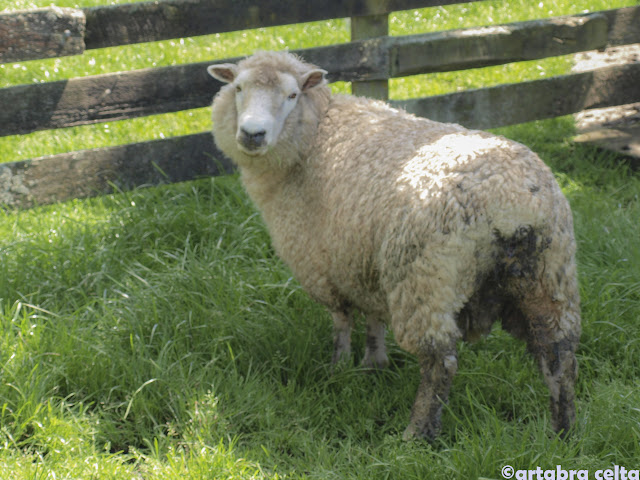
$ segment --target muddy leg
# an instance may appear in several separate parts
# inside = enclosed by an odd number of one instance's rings
[[[563,284],[555,285],[546,280],[538,284],[525,284],[529,287],[523,295],[518,303],[526,325],[526,336],[529,349],[536,359],[550,392],[550,406],[553,429],[563,436],[567,435],[575,420],[574,389],[577,373],[577,364],[575,354],[578,345],[581,328],[577,285],[574,276],[564,281],[571,288],[562,288]]]
[[[577,373],[577,365],[574,350],[566,341],[560,341],[547,346],[539,351],[539,360],[540,366],[550,391],[550,405],[552,417],[552,424],[555,431],[565,438],[568,433],[575,420],[575,399],[574,386]]]
[[[457,370],[457,354],[454,341],[445,346],[425,348],[418,356],[420,364],[421,380],[412,410],[410,422],[403,435],[403,440],[409,440],[416,437],[423,437],[431,440],[435,438],[439,432],[441,424],[441,417],[442,407],[447,401],[452,380]]]
[[[529,230],[526,237],[508,245],[504,283],[519,313],[511,318],[507,323],[513,333],[525,334],[529,349],[536,358],[550,392],[550,403],[552,424],[555,431],[566,437],[575,420],[574,387],[577,374],[577,364],[575,355],[580,335],[580,300],[574,256],[575,244],[572,233],[571,214],[566,204],[557,204],[556,223],[554,230],[547,240],[541,241],[534,230]],[[525,321],[519,326],[517,320]]]
[[[531,328],[529,342],[529,346],[537,360],[550,392],[550,405],[552,420],[552,425],[555,431],[565,437],[575,420],[575,399],[574,386],[577,374],[577,364],[575,354],[578,342],[578,333],[574,331],[562,332],[550,325],[556,325],[554,317],[536,317],[530,324]]]
[[[387,367],[389,362],[386,352],[385,339],[385,332],[386,328],[384,323],[375,318],[367,318],[367,330],[365,354],[361,365],[366,368],[377,369],[382,369]]]
[[[335,364],[342,360],[348,359],[351,353],[351,333],[352,323],[347,313],[342,311],[331,312],[334,324],[334,349],[332,359],[332,363]]]

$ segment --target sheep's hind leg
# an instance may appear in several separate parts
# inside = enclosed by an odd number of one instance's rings
[[[574,389],[577,373],[577,364],[575,353],[578,344],[579,330],[579,324],[567,319],[575,316],[579,320],[579,316],[571,312],[559,312],[555,309],[545,309],[543,301],[535,306],[530,306],[525,314],[529,322],[529,347],[536,358],[550,392],[550,405],[553,429],[563,437],[567,435],[575,420],[575,396]],[[573,323],[573,327],[565,329],[558,328],[558,323],[565,327]]]
[[[351,352],[351,336],[352,322],[347,312],[341,311],[333,311],[332,315],[334,327],[334,349],[332,358],[332,362],[334,365],[341,361],[347,360],[350,356]]]
[[[439,347],[431,346],[422,349],[418,356],[420,366],[421,380],[412,410],[410,422],[403,435],[403,440],[410,440],[417,437],[422,437],[432,441],[440,431],[442,408],[447,401],[452,380],[457,370],[457,355],[455,341],[448,345]]]
[[[371,369],[382,369],[388,367],[389,361],[386,353],[385,338],[385,324],[376,318],[368,318],[367,323],[366,344],[364,357],[362,361],[362,366]]]
[[[526,338],[529,349],[536,359],[550,392],[550,405],[553,429],[563,437],[567,435],[575,420],[574,387],[577,375],[577,363],[575,353],[579,342],[580,326],[579,300],[577,296],[577,286],[574,275],[562,280],[567,285],[546,285],[544,281],[537,285],[523,284],[526,288],[519,291],[526,291],[517,303],[526,325]],[[549,290],[555,294],[548,294]]]

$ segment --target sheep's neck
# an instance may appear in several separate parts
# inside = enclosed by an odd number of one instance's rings
[[[255,204],[264,212],[273,208],[274,201],[278,199],[281,195],[282,186],[287,180],[287,169],[253,168],[241,168],[241,174],[244,186],[247,192]]]
[[[260,211],[266,223],[271,228],[287,219],[296,223],[301,219],[291,220],[299,215],[305,215],[304,223],[308,229],[314,221],[302,212],[317,211],[320,204],[319,200],[322,196],[317,184],[307,181],[305,169],[301,164],[284,169],[241,169],[242,180],[247,192]]]

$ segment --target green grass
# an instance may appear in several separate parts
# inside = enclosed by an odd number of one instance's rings
[[[418,365],[389,339],[392,368],[378,375],[367,375],[348,364],[331,373],[331,321],[324,309],[310,300],[274,254],[262,221],[234,176],[140,190],[23,211],[0,211],[0,479],[254,479],[308,478],[415,479],[499,479],[502,466],[580,469],[595,471],[615,464],[635,469],[640,455],[640,322],[640,179],[619,157],[572,143],[573,123],[570,117],[500,129],[501,133],[533,147],[553,169],[574,210],[584,323],[579,358],[577,433],[565,443],[550,435],[547,390],[523,346],[498,329],[475,345],[460,344],[460,366],[443,419],[443,433],[434,445],[401,441],[418,381]],[[344,20],[218,36],[89,52],[81,57],[49,62],[26,62],[0,70],[2,86],[33,81],[44,67],[61,78],[148,66],[147,57],[161,64],[247,54],[254,48],[296,47],[346,40],[348,23]],[[209,128],[206,110],[0,140],[0,158],[6,160],[136,140],[161,132],[166,136]],[[393,35],[550,15],[538,2],[488,2],[398,14],[391,19]],[[551,60],[553,67],[543,62],[394,81],[391,92],[395,98],[530,78],[568,68],[567,59]],[[555,2],[553,15],[625,5],[593,1]],[[0,9],[45,5],[49,2],[0,2]],[[363,352],[363,331],[354,333],[356,363]]]

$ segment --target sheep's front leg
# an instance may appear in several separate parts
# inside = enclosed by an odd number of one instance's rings
[[[389,361],[386,353],[385,338],[385,324],[376,318],[367,318],[367,330],[365,354],[362,363],[362,367],[373,369],[382,369],[388,367]]]
[[[332,359],[332,363],[335,364],[342,360],[348,359],[351,353],[351,335],[352,323],[347,312],[341,311],[334,311],[332,315],[334,326],[334,349]]]
[[[455,344],[444,347],[431,347],[424,349],[418,356],[420,364],[421,380],[412,410],[410,422],[403,435],[404,440],[410,440],[417,437],[422,437],[432,441],[437,435],[440,429],[442,408],[447,401],[452,380],[457,370],[457,354]]]

